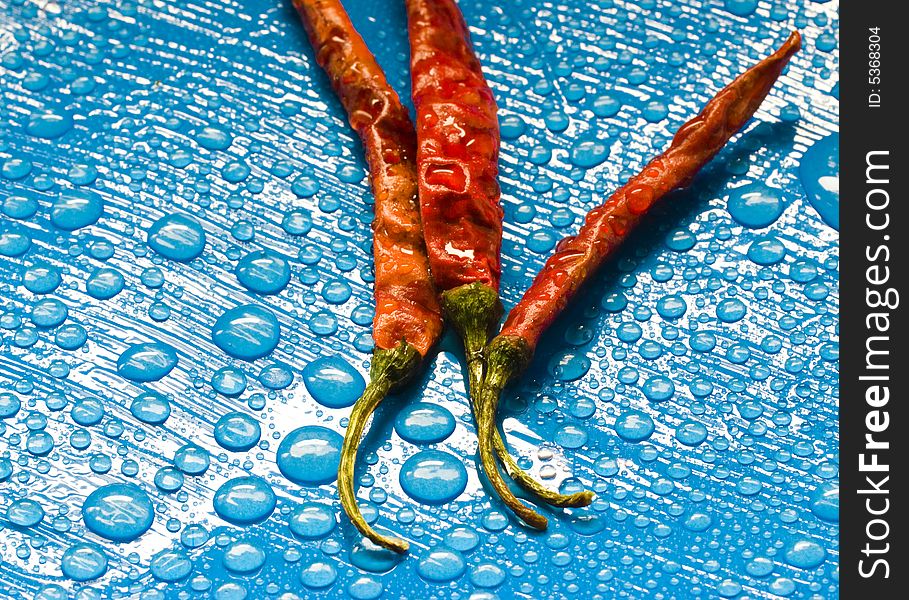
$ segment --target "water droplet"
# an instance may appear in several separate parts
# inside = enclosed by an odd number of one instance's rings
[[[667,377],[661,375],[657,375],[648,379],[642,386],[642,390],[648,399],[653,402],[661,402],[670,399],[675,391],[674,383]]]
[[[583,351],[578,351],[574,349],[570,349],[555,356],[550,360],[549,367],[549,371],[554,377],[560,381],[574,381],[584,376],[589,370],[591,366],[590,360],[584,355]]]
[[[657,311],[659,315],[666,319],[677,319],[684,315],[687,310],[687,304],[681,296],[676,294],[663,296],[657,303]]]
[[[402,556],[392,551],[377,545],[366,538],[361,538],[351,549],[349,555],[350,561],[352,565],[366,571],[377,573],[384,573],[391,570],[402,561]]]
[[[487,563],[482,563],[471,568],[469,575],[470,581],[476,586],[482,588],[491,588],[496,587],[502,584],[506,577],[505,571],[495,564]]]
[[[98,578],[107,571],[108,560],[102,549],[93,544],[78,543],[65,550],[61,560],[61,568],[64,576],[75,581],[87,581]]]
[[[78,401],[74,404],[70,414],[73,420],[78,424],[84,426],[91,426],[100,423],[103,418],[105,413],[104,406],[99,400],[92,398],[85,398]]]
[[[45,298],[36,302],[33,307],[30,317],[31,321],[38,327],[47,328],[55,327],[63,323],[66,319],[68,315],[68,309],[62,302],[54,298]]]
[[[309,214],[300,210],[296,210],[287,213],[282,220],[281,226],[284,231],[290,235],[299,236],[304,235],[310,231],[312,227],[312,220]]]
[[[592,109],[593,113],[598,117],[605,118],[611,117],[617,115],[623,104],[617,99],[607,94],[604,94],[594,99]]]
[[[294,378],[293,370],[289,365],[279,362],[275,362],[262,368],[257,378],[260,384],[267,389],[276,390],[284,389],[290,386]]]
[[[835,133],[819,141],[809,148],[802,159],[799,169],[800,178],[810,204],[818,213],[824,222],[839,231],[839,135]]]
[[[72,115],[65,111],[59,110],[47,110],[32,113],[26,126],[26,130],[28,134],[39,138],[50,139],[59,137],[71,130],[74,124]]]
[[[395,430],[404,440],[416,444],[431,444],[445,440],[454,432],[456,424],[454,417],[445,407],[425,402],[419,402],[406,406],[398,415],[395,422]]]
[[[319,485],[336,480],[343,437],[336,432],[321,426],[304,426],[289,433],[282,441],[277,450],[276,460],[278,468],[287,479],[302,485]]]
[[[588,439],[588,435],[586,430],[577,426],[568,424],[563,426],[556,430],[553,437],[553,441],[561,447],[569,449],[577,449],[583,447],[586,443]]]
[[[246,541],[238,541],[232,543],[226,547],[222,559],[223,565],[229,571],[234,573],[245,574],[253,573],[259,570],[265,563],[267,557],[265,552],[261,548],[254,544]]]
[[[110,299],[118,294],[123,290],[125,283],[124,277],[118,270],[106,267],[97,269],[90,275],[86,282],[86,292],[91,296],[97,299],[102,300]]]
[[[123,377],[132,381],[141,382],[150,382],[159,380],[168,374],[178,364],[178,356],[174,348],[161,342],[151,342],[135,344],[126,349],[118,358],[117,367],[118,373]]]
[[[173,459],[175,466],[188,475],[200,475],[204,473],[210,465],[210,456],[207,450],[191,443],[183,446],[176,451]]]
[[[161,467],[156,473],[154,477],[154,482],[157,488],[167,493],[171,493],[177,491],[183,486],[185,479],[183,473],[179,470],[173,467]]]
[[[240,395],[246,390],[247,384],[247,379],[245,374],[240,369],[233,367],[223,367],[215,372],[212,377],[211,382],[214,389],[219,393],[229,397],[234,397]]]
[[[211,150],[224,150],[230,147],[233,140],[232,136],[226,131],[217,127],[211,126],[205,126],[196,135],[195,139],[201,147]]]
[[[318,590],[324,589],[333,585],[337,578],[337,570],[330,563],[322,562],[313,562],[304,569],[300,575],[300,580],[303,585],[308,588]]]
[[[353,405],[365,389],[366,384],[362,375],[348,363],[339,356],[329,355],[317,359],[306,366],[302,372],[303,380],[307,390],[316,402],[330,408],[343,408]]]
[[[678,228],[668,233],[665,239],[666,246],[672,250],[678,252],[685,252],[693,248],[697,241],[696,237],[688,230],[683,228]]]
[[[822,546],[815,542],[810,540],[798,540],[787,549],[784,555],[786,562],[792,566],[802,569],[813,569],[819,566],[825,561],[826,555],[826,551]]]
[[[261,430],[259,423],[251,417],[243,413],[233,412],[225,415],[219,419],[214,428],[214,436],[217,443],[222,447],[230,451],[239,452],[249,450],[260,440]]]
[[[774,565],[772,561],[766,558],[761,557],[757,557],[746,564],[745,570],[750,575],[756,577],[764,577],[770,574],[773,570]]]
[[[253,476],[246,476],[232,479],[224,483],[215,493],[213,504],[216,513],[224,520],[236,525],[246,525],[258,523],[268,518],[276,507],[276,497],[270,485],[261,477]]]
[[[151,527],[154,519],[154,509],[148,495],[134,484],[112,484],[98,488],[87,497],[82,506],[83,519],[89,530],[102,537],[117,542],[129,542],[139,537]]]
[[[46,294],[55,291],[62,281],[61,275],[57,269],[49,265],[37,264],[26,271],[23,277],[23,286],[29,291],[36,294]]]
[[[245,360],[254,360],[270,354],[280,341],[280,326],[273,312],[266,308],[255,305],[242,305],[225,312],[215,323],[212,330],[212,339],[217,346],[231,356]]]
[[[722,300],[717,304],[716,311],[717,318],[721,321],[728,323],[736,322],[740,320],[745,316],[747,309],[744,303],[736,298],[727,298]]]
[[[138,419],[143,422],[154,425],[164,424],[171,412],[170,404],[164,396],[155,392],[144,392],[134,398],[130,406],[131,413]]]
[[[779,239],[773,236],[766,236],[757,239],[750,245],[747,254],[748,258],[753,262],[759,265],[766,266],[772,265],[781,262],[787,253],[785,247]]]
[[[724,0],[724,8],[729,12],[738,16],[747,16],[753,14],[758,5],[758,0]]]
[[[610,152],[609,147],[605,141],[597,140],[579,140],[571,147],[569,157],[571,161],[575,166],[583,168],[591,168],[600,164],[606,160]]]
[[[98,221],[104,211],[104,203],[100,195],[93,191],[85,189],[75,189],[61,192],[54,202],[51,208],[51,221],[54,226],[62,230],[71,231],[91,225]]]
[[[823,483],[812,493],[810,501],[810,508],[813,514],[822,520],[835,523],[839,521],[839,485],[835,483]]]
[[[180,262],[188,262],[199,256],[204,250],[206,243],[206,235],[200,223],[194,218],[188,215],[180,214],[170,214],[159,219],[148,229],[148,243],[153,250],[166,258]]]
[[[678,441],[688,446],[698,446],[706,440],[708,433],[707,428],[702,424],[698,422],[690,420],[686,420],[677,427],[675,436]]]
[[[38,208],[38,204],[37,200],[31,197],[11,195],[6,198],[2,204],[2,210],[3,214],[13,219],[18,219],[23,220],[28,219],[36,214]]]
[[[649,438],[653,433],[655,429],[655,425],[653,419],[645,413],[638,411],[631,410],[620,415],[616,420],[615,429],[619,436],[628,441],[633,442],[638,442]]]
[[[242,285],[251,291],[266,295],[279,293],[286,287],[290,280],[290,268],[287,262],[281,258],[262,251],[248,253],[239,262],[236,269],[237,278]]]
[[[731,192],[727,205],[727,209],[734,220],[744,226],[755,229],[767,227],[776,221],[783,212],[783,203],[778,191],[761,185],[748,185],[736,189]]]
[[[26,528],[32,527],[41,522],[44,517],[45,512],[41,505],[34,500],[26,499],[19,499],[11,503],[6,512],[6,519],[15,526]]]
[[[288,519],[289,527],[294,534],[305,539],[318,539],[326,536],[336,527],[336,519],[333,511],[324,505],[315,503],[305,503],[296,507]]]
[[[449,453],[435,450],[424,450],[407,459],[402,466],[400,473],[400,483],[403,491],[417,501],[431,505],[447,503],[460,495],[466,487],[467,481],[467,473],[462,461]]]
[[[166,550],[155,555],[150,562],[149,568],[153,576],[160,581],[171,583],[180,581],[188,577],[191,572],[193,567],[192,562],[187,555],[180,551]]]
[[[442,583],[458,579],[466,570],[466,562],[460,553],[454,550],[443,548],[437,548],[432,550],[420,559],[417,565],[417,571],[424,580],[434,583]]]

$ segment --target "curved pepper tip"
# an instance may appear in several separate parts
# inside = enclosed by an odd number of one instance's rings
[[[800,31],[794,28],[787,39],[780,48],[778,52],[788,57],[791,56],[801,49],[802,45],[802,37]]]

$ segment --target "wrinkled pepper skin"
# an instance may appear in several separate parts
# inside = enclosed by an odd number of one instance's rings
[[[351,126],[359,135],[366,153],[372,190],[375,198],[373,232],[375,316],[373,326],[374,343],[378,349],[391,350],[403,340],[425,356],[441,335],[443,322],[436,291],[432,282],[421,226],[417,192],[416,139],[413,125],[405,108],[361,37],[356,31],[339,0],[293,0],[319,63],[329,77],[332,86],[347,112]]]
[[[512,338],[532,354],[541,335],[562,311],[581,286],[620,245],[656,201],[671,191],[688,184],[695,175],[753,115],[794,53],[799,49],[801,40],[798,32],[793,32],[785,43],[773,54],[745,72],[717,94],[696,117],[684,124],[675,135],[668,149],[645,166],[642,171],[620,188],[603,204],[590,211],[576,236],[563,239],[508,317],[498,338]]]
[[[503,212],[499,203],[498,166],[499,132],[495,99],[482,73],[480,64],[473,52],[467,27],[457,5],[451,0],[406,0],[411,53],[412,95],[416,113],[418,147],[417,156],[421,211],[425,241],[435,284],[441,292],[477,282],[498,291],[501,268],[500,257]]]

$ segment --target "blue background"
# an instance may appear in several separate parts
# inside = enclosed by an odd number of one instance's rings
[[[291,512],[302,502],[316,502],[339,514],[334,485],[295,485],[274,464],[279,442],[295,428],[314,424],[342,433],[349,408],[325,406],[357,387],[356,378],[325,393],[304,383],[304,369],[320,356],[334,356],[366,375],[370,348],[370,195],[360,148],[313,57],[289,1],[124,2],[0,0],[0,395],[0,597],[195,597],[512,598],[831,598],[837,596],[837,284],[837,4],[833,2],[518,1],[461,3],[500,110],[503,140],[500,169],[506,219],[502,295],[507,308],[516,302],[559,238],[577,230],[583,215],[656,153],[716,90],[799,27],[805,46],[749,126],[686,191],[669,196],[546,337],[529,372],[505,394],[501,413],[508,440],[532,471],[563,490],[591,487],[598,495],[592,507],[553,514],[546,534],[524,528],[486,493],[476,472],[474,438],[455,341],[448,335],[420,381],[383,406],[362,448],[360,493],[370,519],[411,541],[412,551],[400,560],[362,549],[344,517],[321,539],[301,539],[287,527]],[[82,504],[94,489],[122,481],[138,485],[154,506],[153,526],[134,541],[114,543],[85,528]],[[402,97],[409,95],[403,2],[348,0],[345,5]],[[268,308],[281,323],[281,341],[270,355],[251,362],[232,358],[212,342],[212,327],[223,311],[246,303]],[[403,461],[428,448],[446,452],[466,465],[466,490],[450,503],[431,507],[405,494],[398,480]],[[277,508],[265,522],[245,527],[227,524],[213,511],[213,494],[225,482],[251,473],[265,479],[277,496]],[[206,231],[205,251],[189,263],[175,262],[148,248],[147,231],[163,214],[190,213]],[[454,433],[425,446],[404,441],[394,427],[395,416],[421,397],[455,416]],[[163,342],[176,350],[179,362],[160,382],[127,381],[116,362],[129,345]],[[282,258],[291,269],[290,284],[272,296],[242,286],[235,273],[239,259],[259,249]],[[70,232],[51,223],[52,205],[72,189],[92,190],[105,206],[97,222]],[[155,475],[190,441],[210,454],[211,466],[170,493],[155,485]],[[243,412],[261,425],[261,441],[248,451],[228,451],[213,438],[213,423],[229,412]],[[108,567],[93,581],[75,583],[60,572],[64,553],[81,542],[104,554]],[[140,421],[128,410],[133,398],[147,389],[167,396],[172,414],[162,426]],[[232,398],[213,390],[212,374],[230,364],[247,374],[247,386]],[[61,285],[41,295],[25,288],[26,272],[41,265],[60,274]],[[107,300],[96,292],[99,267],[119,272],[124,288]],[[313,563],[330,565],[322,592],[303,587],[300,574]],[[293,236],[280,224],[292,210],[311,216],[311,231]],[[39,523],[20,516],[24,498],[42,507]],[[214,150],[199,132],[212,126],[228,146]],[[117,273],[104,272],[109,290],[118,289]],[[443,582],[428,582],[426,572],[443,573]]]

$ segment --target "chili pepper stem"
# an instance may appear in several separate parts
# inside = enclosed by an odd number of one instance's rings
[[[415,372],[419,366],[422,357],[416,349],[404,340],[391,349],[374,349],[370,372],[370,380],[362,395],[353,406],[343,443],[338,471],[338,491],[342,508],[358,531],[377,545],[399,553],[407,552],[409,544],[404,540],[381,535],[368,524],[361,513],[355,496],[354,471],[358,448],[369,418],[391,389],[407,381]]]
[[[480,463],[490,483],[503,502],[524,521],[536,528],[546,529],[547,519],[522,503],[509,488],[498,468],[495,455],[495,437],[499,437],[495,424],[495,407],[485,407],[481,393],[484,371],[483,350],[490,335],[497,326],[502,313],[502,308],[496,291],[491,287],[475,281],[443,292],[441,296],[442,307],[448,320],[459,334],[463,342],[467,361],[468,381],[471,407],[475,417],[479,447]]]
[[[516,337],[496,337],[486,349],[486,371],[483,383],[483,402],[491,406],[493,424],[496,419],[496,412],[502,390],[512,378],[525,368],[529,362],[532,352],[524,340]],[[587,490],[570,494],[562,494],[547,488],[519,466],[509,452],[497,429],[495,429],[495,449],[509,475],[521,486],[548,504],[559,507],[579,507],[588,506],[592,501],[594,496],[592,492]]]
[[[497,294],[491,287],[478,283],[471,283],[442,293],[442,305],[448,319],[461,336],[465,349],[471,407],[480,430],[480,404],[484,373],[484,351],[490,332],[494,330],[501,315],[501,306]],[[493,450],[509,476],[521,486],[548,504],[560,507],[580,507],[589,505],[594,495],[587,491],[566,495],[548,489],[540,482],[520,467],[509,452],[497,427],[495,418],[500,389],[489,399],[493,402],[491,432]],[[481,463],[487,474],[496,467],[494,463],[484,464],[481,456]],[[524,361],[518,360],[516,372],[523,368]],[[506,358],[500,351],[499,356]],[[510,375],[503,380],[510,380]]]

